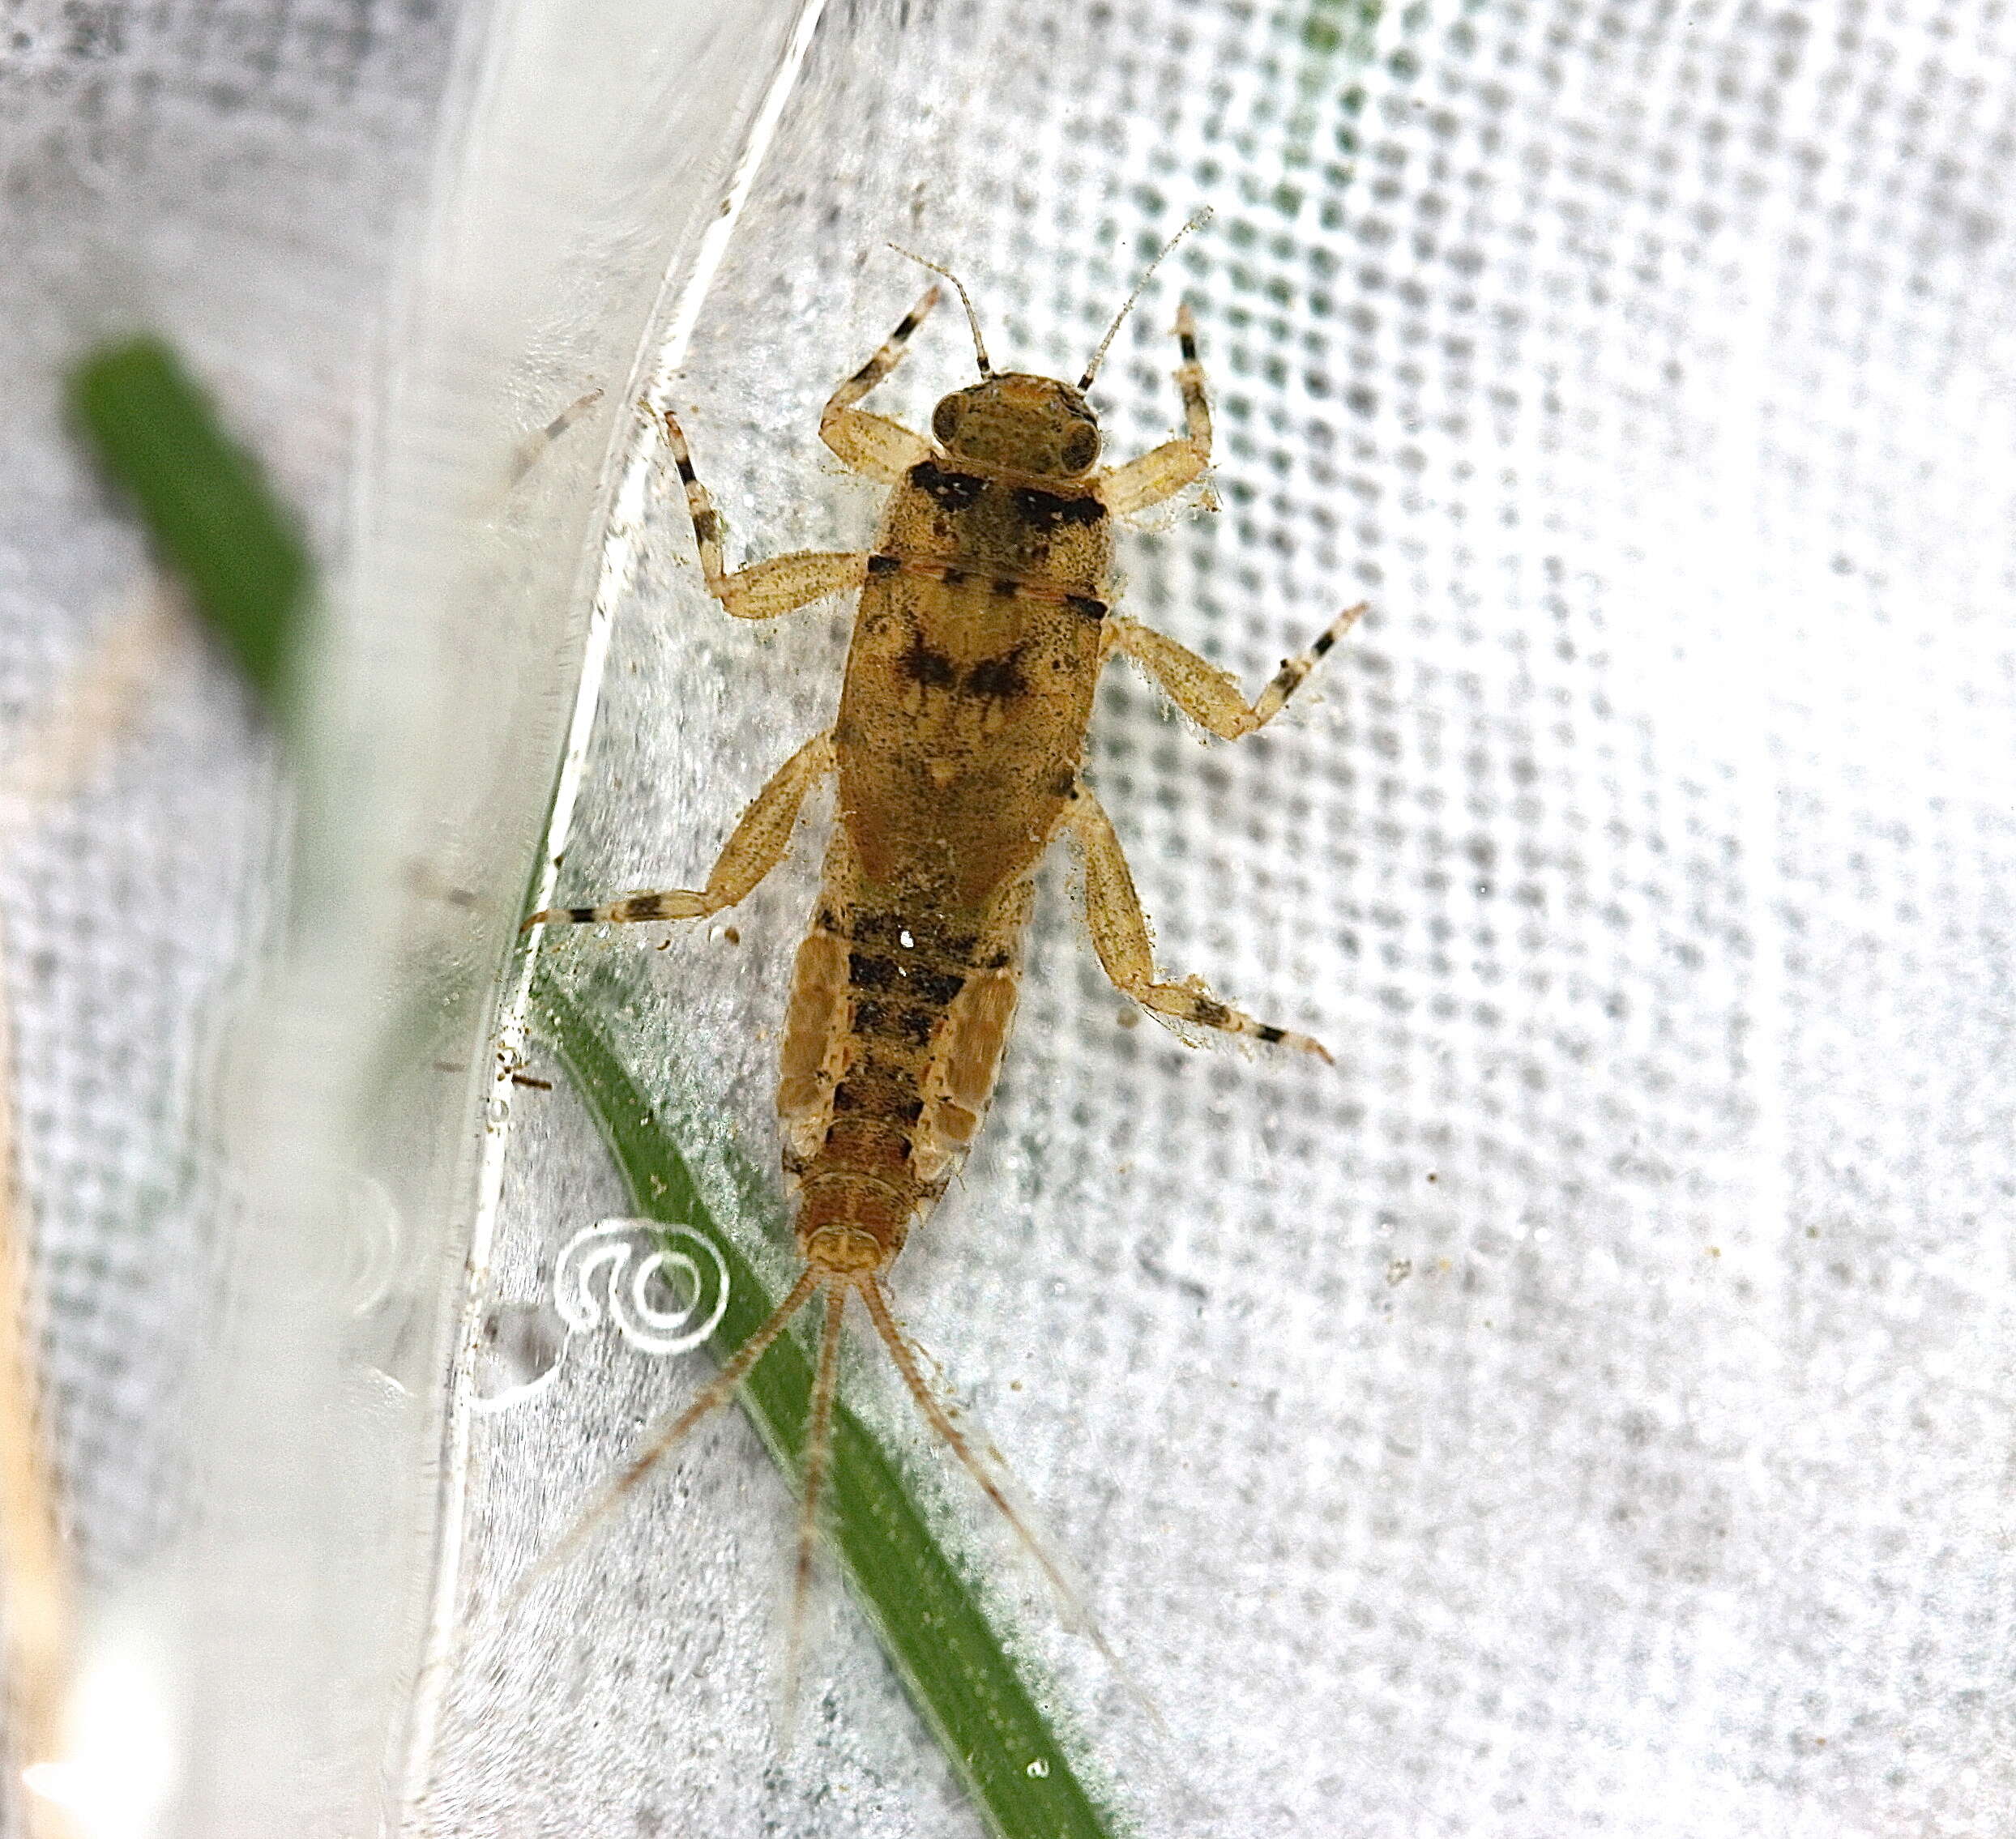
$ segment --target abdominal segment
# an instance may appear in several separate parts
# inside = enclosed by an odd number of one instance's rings
[[[839,1224],[868,1232],[892,1257],[911,1226],[942,1193],[972,1144],[991,1096],[1013,1018],[1031,890],[1027,881],[1013,887],[975,921],[845,900],[848,846],[837,838],[818,915],[798,954],[778,1093],[786,1172],[798,1197],[797,1232],[801,1245],[822,1228]]]

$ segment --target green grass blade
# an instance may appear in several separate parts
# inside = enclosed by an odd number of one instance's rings
[[[936,1538],[894,1459],[843,1402],[835,1418],[831,1528],[850,1581],[915,1703],[1000,1839],[1114,1839],[1121,1830],[1096,1803],[976,1594]],[[727,1308],[710,1348],[724,1359],[767,1318],[775,1301],[707,1206],[687,1161],[643,1093],[577,1004],[542,978],[533,987],[532,1025],[553,1047],[600,1129],[643,1216],[693,1227],[720,1252],[729,1277]],[[813,1364],[797,1338],[785,1335],[755,1368],[741,1396],[762,1440],[796,1485]]]
[[[289,668],[312,581],[310,558],[293,521],[271,492],[257,464],[225,434],[211,400],[163,340],[143,336],[101,348],[85,357],[70,373],[68,394],[75,417],[99,463],[131,496],[161,552],[186,580],[199,609],[240,663],[271,710],[284,714]]]

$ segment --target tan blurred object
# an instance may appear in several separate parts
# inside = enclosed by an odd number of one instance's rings
[[[6,1632],[6,1726],[15,1774],[59,1756],[75,1648],[76,1594],[63,1534],[63,1516],[43,1416],[28,1214],[19,1179],[14,1127],[12,1029],[8,1005],[0,1004],[0,1610]],[[0,847],[43,809],[83,789],[143,710],[146,690],[179,635],[178,617],[160,602],[117,620],[69,676],[51,707],[24,734],[0,770]],[[24,1797],[28,1830],[39,1839],[63,1839],[75,1827],[57,1803],[33,1792]],[[0,936],[0,971],[7,963],[4,937]]]

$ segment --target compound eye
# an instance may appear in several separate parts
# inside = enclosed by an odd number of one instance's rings
[[[941,442],[949,443],[955,436],[963,419],[963,403],[959,396],[952,395],[942,399],[934,410],[932,422],[933,433]]]
[[[1088,470],[1097,457],[1100,446],[1098,433],[1091,427],[1082,427],[1074,430],[1066,439],[1061,455],[1062,463],[1067,472],[1075,474]]]

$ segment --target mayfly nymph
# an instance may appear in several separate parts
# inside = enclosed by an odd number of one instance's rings
[[[1082,774],[1086,736],[1100,670],[1117,654],[1132,659],[1185,714],[1216,737],[1234,740],[1268,723],[1363,609],[1345,611],[1249,703],[1230,675],[1111,606],[1113,519],[1172,498],[1209,467],[1212,428],[1190,309],[1177,313],[1185,433],[1138,458],[1100,470],[1100,430],[1086,395],[1138,287],[1078,382],[993,369],[966,290],[957,287],[972,328],[980,378],[938,402],[928,437],[856,406],[893,369],[941,294],[935,284],[825,405],[819,433],[845,465],[891,489],[873,547],[857,552],[791,554],[726,570],[722,518],[698,478],[677,416],[659,412],[686,497],[707,591],[732,615],[763,621],[844,593],[859,596],[838,719],[786,760],[741,815],[702,890],[648,892],[535,913],[525,925],[698,920],[736,905],[783,859],[805,797],[830,775],[837,780],[837,813],[815,915],[797,958],[776,1098],[801,1272],[774,1312],[685,1410],[650,1440],[604,1500],[619,1500],[702,1416],[724,1402],[798,1312],[816,1300],[823,1312],[806,1436],[797,1578],[798,1602],[807,1588],[830,1447],[843,1312],[857,1296],[926,1420],[1019,1532],[1022,1523],[925,1379],[885,1291],[885,1274],[962,1163],[989,1103],[1014,1014],[1036,870],[1054,838],[1068,832],[1083,855],[1086,916],[1101,964],[1116,985],[1160,1018],[1330,1057],[1313,1039],[1258,1022],[1214,996],[1198,979],[1158,979],[1148,927],[1114,828]]]

